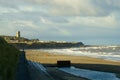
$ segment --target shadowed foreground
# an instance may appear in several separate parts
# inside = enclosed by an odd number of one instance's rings
[[[16,76],[16,80],[31,80],[29,74],[27,66],[27,61],[25,57],[25,52],[23,50],[20,55],[20,61],[19,62],[17,71]]]
[[[15,80],[15,78],[16,70],[19,59],[19,50],[14,47],[6,42],[3,38],[0,37],[0,80]]]

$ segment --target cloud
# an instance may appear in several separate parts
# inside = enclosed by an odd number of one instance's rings
[[[31,0],[31,2],[35,4],[36,2],[36,4],[44,6],[44,5],[49,8],[47,8],[50,14],[50,15],[55,16],[104,16],[108,15],[113,11],[120,8],[119,4],[120,2],[119,2],[115,0],[114,1],[112,0],[99,0],[101,1],[95,0],[51,0],[53,1],[47,0]],[[25,0],[27,1],[29,0]]]
[[[43,38],[48,39],[52,38],[55,39],[66,39],[68,38],[69,40],[74,38],[74,39],[78,40],[82,38],[86,39],[94,37],[94,38],[103,37],[109,37],[114,36],[120,34],[119,30],[120,20],[119,14],[120,12],[120,1],[118,0],[15,0],[11,1],[7,0],[0,0],[0,34],[7,34],[7,32],[12,35],[15,34],[16,31],[21,30],[24,35],[25,36],[30,38],[35,37]],[[88,35],[89,33],[89,37]]]
[[[56,29],[55,31],[57,32],[55,34],[57,33],[57,35],[71,36],[71,33],[65,29],[64,29],[62,27],[54,26],[54,29]],[[54,31],[54,30],[53,31]]]
[[[69,20],[65,17],[46,17],[42,16],[44,17],[40,17],[40,19],[42,22],[47,24],[48,23],[52,23],[55,24],[53,23],[57,24],[61,23],[61,24],[65,23],[69,23]]]
[[[90,26],[99,27],[103,27],[112,28],[113,26],[113,28],[117,25],[117,21],[119,23],[114,16],[110,15],[109,16],[99,17],[75,17],[70,20],[71,22],[69,23],[74,24],[76,24],[81,25],[89,27]],[[81,26],[81,27],[82,27],[83,26]]]
[[[58,15],[73,16],[80,16],[78,15],[85,16],[83,15],[88,16],[96,15],[96,10],[95,8],[92,4],[91,5],[89,0],[70,0],[72,1],[66,0],[54,0],[54,2],[52,6],[53,9],[51,9],[51,13],[54,15]]]
[[[118,10],[119,8],[120,10],[120,5],[119,7],[120,1],[116,0],[112,1],[114,0],[15,0],[11,2],[7,0],[3,1],[3,0],[0,1],[1,6],[8,8],[8,10],[10,10],[9,8],[13,8],[13,10],[17,10],[25,12],[42,12],[47,13],[46,16],[107,16],[113,12]]]
[[[20,12],[16,9],[12,8],[0,7],[0,14],[11,13],[17,13]]]

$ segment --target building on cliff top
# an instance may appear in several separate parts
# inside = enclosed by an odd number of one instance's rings
[[[16,34],[16,37],[19,38],[21,37],[20,32],[19,30]]]

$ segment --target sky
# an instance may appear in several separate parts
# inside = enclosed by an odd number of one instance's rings
[[[30,39],[37,38],[41,40],[52,41],[75,41],[79,42],[81,41],[85,44],[99,44],[106,45],[104,44],[111,45],[120,45],[120,13],[120,0],[11,0],[13,1],[7,0],[0,0],[0,35],[10,35],[14,36],[15,35],[17,31],[21,31],[21,37],[25,37]]]

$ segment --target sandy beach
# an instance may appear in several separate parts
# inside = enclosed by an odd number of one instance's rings
[[[117,77],[120,77],[120,68],[119,70],[120,66],[120,62],[118,62],[106,60],[95,58],[88,57],[82,56],[75,56],[63,55],[51,54],[47,52],[34,50],[26,50],[26,56],[27,60],[34,61],[34,62],[38,62],[45,65],[49,67],[50,66],[56,66],[57,61],[60,60],[69,60],[71,61],[71,65],[79,68],[86,69],[94,70],[99,71],[107,72],[116,73]]]
[[[50,54],[47,52],[42,51],[30,50],[26,50],[26,58],[29,60],[36,61],[34,62],[39,62],[43,64],[56,64],[57,60],[70,60],[72,64],[103,64],[107,65],[105,64],[110,65],[119,65],[120,67],[120,62],[114,61],[105,60],[97,58],[94,58],[82,56],[76,56],[64,55]]]

